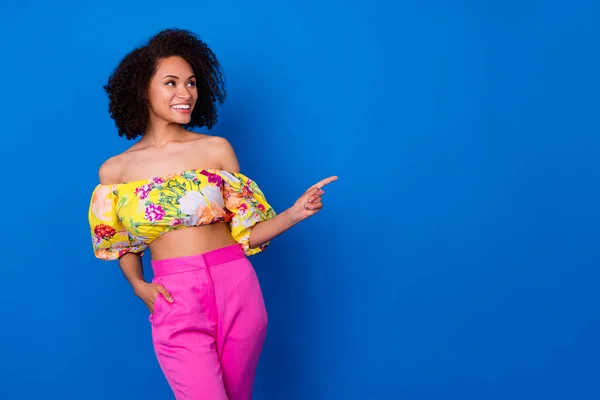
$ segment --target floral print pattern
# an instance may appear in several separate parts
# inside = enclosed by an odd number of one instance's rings
[[[161,177],[109,185],[99,184],[92,193],[88,215],[91,230],[93,251],[96,257],[105,260],[115,260],[128,252],[143,253],[150,243],[161,235],[172,230],[190,226],[204,225],[219,222],[228,222],[232,236],[242,247],[247,255],[252,255],[265,250],[269,243],[253,249],[249,248],[250,232],[254,225],[275,216],[275,212],[256,183],[243,174],[214,169],[202,169],[200,170],[189,170]]]

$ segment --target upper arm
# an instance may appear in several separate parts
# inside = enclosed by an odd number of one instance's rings
[[[234,150],[232,146],[227,139],[223,138],[216,138],[215,149],[215,154],[217,158],[220,165],[221,169],[234,173],[240,172],[240,168],[238,160]]]

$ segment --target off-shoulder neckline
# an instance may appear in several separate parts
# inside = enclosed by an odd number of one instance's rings
[[[161,179],[163,180],[168,177],[171,179],[176,176],[180,176],[186,173],[196,173],[204,171],[209,172],[225,172],[231,174],[236,174],[236,173],[229,171],[217,168],[199,168],[195,169],[185,169],[180,171],[152,177],[140,179],[121,182],[117,183],[105,184],[99,183],[95,188],[106,187],[111,187],[145,183],[150,182]]]

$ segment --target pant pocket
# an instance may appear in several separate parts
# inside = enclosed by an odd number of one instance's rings
[[[175,300],[172,302],[167,301],[161,293],[158,293],[154,302],[153,311],[149,316],[149,320],[153,325],[157,325],[164,321],[175,309],[179,303]],[[153,280],[153,284],[154,283],[162,285],[170,294],[169,288],[165,286],[164,282],[161,279],[157,278]]]
[[[167,275],[159,277],[157,283],[162,284],[173,297],[174,303],[170,303],[163,298],[159,299],[153,318],[152,326],[154,333],[155,342],[161,343],[174,336],[181,335],[185,336],[194,332],[201,332],[216,336],[217,318],[214,289],[210,275],[205,269],[191,271]]]

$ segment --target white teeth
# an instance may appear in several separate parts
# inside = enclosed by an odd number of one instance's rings
[[[181,109],[190,109],[190,105],[173,105],[172,108]]]

